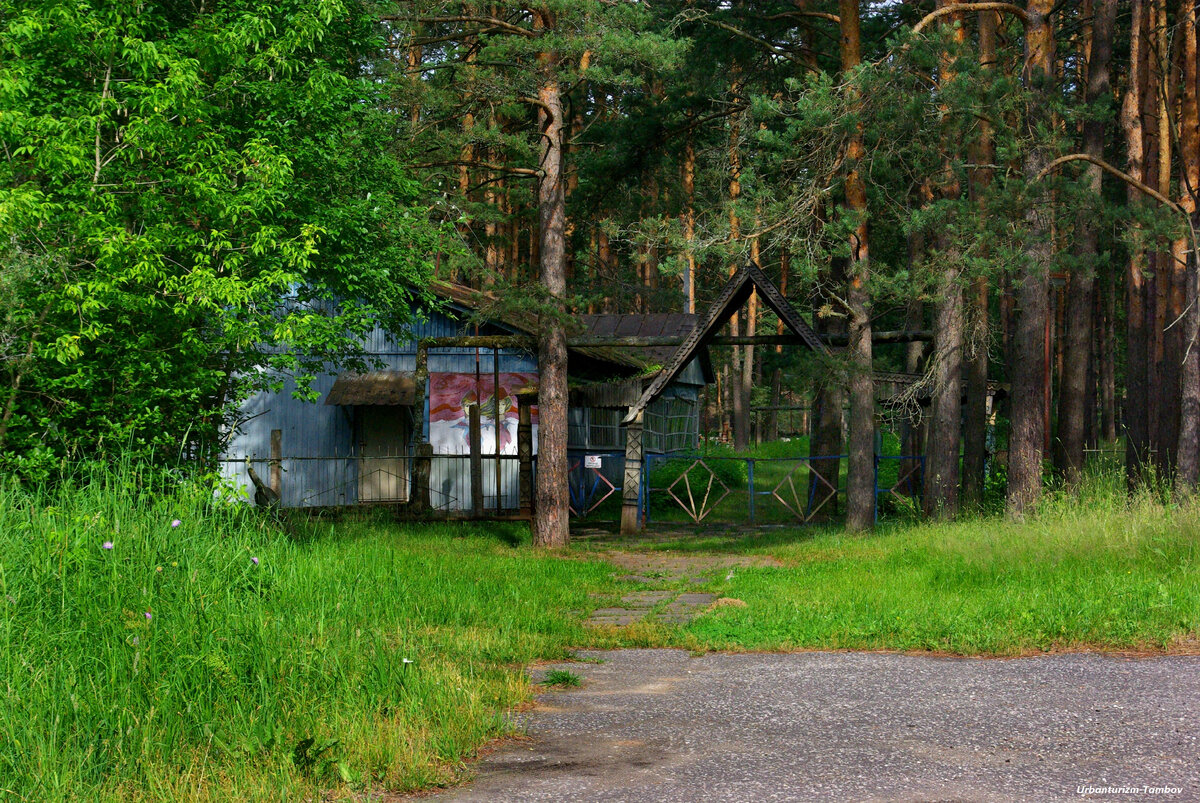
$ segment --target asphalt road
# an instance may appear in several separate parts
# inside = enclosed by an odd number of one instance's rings
[[[709,655],[694,657],[676,649],[581,653],[604,662],[557,664],[585,678],[582,689],[548,692],[520,719],[532,738],[507,744],[478,763],[474,782],[436,797],[456,801],[847,801],[1200,800],[1200,657],[1127,658],[1082,654],[991,660],[855,653]]]

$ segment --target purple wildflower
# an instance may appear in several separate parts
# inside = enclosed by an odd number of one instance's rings
[[[152,614],[149,610],[145,612],[145,617],[148,621],[152,619]]]
[[[112,541],[106,541],[102,544],[102,548],[106,550],[112,550],[114,545]]]
[[[259,564],[259,558],[257,557],[251,557],[251,562],[256,566],[260,565]]]
[[[180,526],[182,522],[178,519],[176,519],[171,522],[171,526],[172,528],[176,528]]]

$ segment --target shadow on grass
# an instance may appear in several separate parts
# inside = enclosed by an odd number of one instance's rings
[[[823,535],[840,533],[841,527],[831,524],[817,524],[800,527],[764,527],[749,529],[732,526],[693,526],[665,523],[660,525],[652,525],[637,535],[620,535],[615,528],[590,528],[573,536],[573,543],[585,547],[599,547],[634,551],[655,550],[698,553],[720,553],[733,554],[768,551],[776,547],[794,545],[809,542]]]
[[[409,539],[443,542],[449,539],[473,538],[494,541],[508,547],[528,546],[531,540],[528,523],[519,521],[419,521],[397,516],[386,507],[363,507],[331,512],[326,510],[311,513],[299,511],[286,511],[282,517],[285,530],[294,542],[303,544],[315,541],[343,540],[350,542],[392,534]]]

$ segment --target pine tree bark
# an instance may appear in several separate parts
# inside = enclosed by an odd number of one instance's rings
[[[818,503],[826,498],[830,488],[838,489],[841,466],[840,456],[843,452],[844,408],[846,400],[846,388],[842,378],[833,372],[821,372],[816,381],[812,414],[809,418],[809,454],[812,459],[808,497]],[[820,334],[847,334],[846,317],[821,316],[818,309],[813,323]],[[835,257],[830,264],[828,286],[840,289],[846,282],[845,259]],[[838,513],[836,497],[820,508],[821,513],[832,517]],[[826,292],[818,303],[831,302],[833,298]]]
[[[1181,327],[1172,324],[1182,316],[1183,264],[1177,262],[1168,246],[1156,251],[1157,268],[1155,272],[1156,304],[1155,343],[1157,378],[1153,386],[1158,400],[1157,417],[1157,471],[1159,477],[1173,481],[1175,475],[1180,416],[1180,370],[1182,359]],[[1155,0],[1156,16],[1155,28],[1157,65],[1155,98],[1157,111],[1157,190],[1168,197],[1171,193],[1172,147],[1175,140],[1172,123],[1173,101],[1176,79],[1172,56],[1172,42],[1178,40],[1171,35],[1166,0]]]
[[[1077,486],[1084,467],[1084,454],[1087,431],[1086,412],[1093,326],[1094,290],[1099,231],[1096,222],[1100,220],[1102,168],[1090,162],[1085,169],[1084,180],[1093,201],[1079,210],[1076,220],[1075,255],[1079,267],[1070,277],[1065,318],[1065,347],[1058,411],[1058,433],[1055,466],[1069,486]],[[1112,53],[1112,35],[1116,12],[1116,0],[1096,0],[1093,18],[1092,35],[1084,101],[1091,107],[1082,129],[1082,152],[1099,159],[1103,158],[1107,115],[1103,113],[1111,97],[1109,65]]]
[[[556,73],[558,59],[554,53],[546,52],[539,55],[538,121],[540,133],[540,175],[538,183],[539,241],[539,279],[550,297],[551,313],[543,316],[538,328],[539,394],[538,463],[533,531],[534,545],[546,547],[562,547],[569,542],[568,475],[567,439],[568,435],[567,401],[568,397],[566,336],[563,322],[566,287],[565,209],[563,115],[559,82]],[[553,13],[544,9],[535,14],[542,29],[553,29]]]
[[[682,171],[682,187],[684,198],[684,210],[682,216],[685,251],[684,271],[682,277],[685,312],[695,314],[696,259],[694,249],[696,219],[695,206],[695,149],[692,135],[689,129],[685,144]]]
[[[1130,252],[1126,275],[1127,308],[1126,321],[1126,389],[1124,423],[1126,438],[1126,466],[1127,482],[1131,490],[1137,487],[1144,477],[1149,447],[1149,400],[1148,391],[1149,343],[1145,305],[1145,278],[1146,254],[1136,248]],[[1145,136],[1142,116],[1143,100],[1147,82],[1147,61],[1145,51],[1145,33],[1147,14],[1145,0],[1132,0],[1130,55],[1130,76],[1121,111],[1121,122],[1126,141],[1128,174],[1136,180],[1145,181]],[[1142,202],[1141,192],[1130,185],[1127,189],[1127,202],[1132,207]]]
[[[1052,256],[1051,215],[1038,198],[1030,199],[1025,217],[1027,230],[1024,257],[1016,291],[1016,322],[1013,341],[1012,403],[1006,511],[1011,516],[1020,516],[1034,508],[1042,494],[1042,467],[1045,432],[1045,393],[1046,369],[1043,358],[1049,319],[1048,274]],[[1050,105],[1054,74],[1054,37],[1050,14],[1054,5],[1053,0],[1029,0],[1026,8],[1025,49],[1023,80],[1032,97],[1026,112],[1026,129],[1030,138],[1023,164],[1024,177],[1031,190],[1039,184],[1038,178],[1050,159],[1049,144],[1034,139]]]
[[[1101,347],[1099,351],[1099,367],[1100,441],[1107,443],[1115,442],[1117,436],[1115,348],[1116,302],[1117,287],[1116,280],[1116,268],[1111,261],[1106,261],[1104,268],[1104,281],[1102,299],[1103,316],[1101,338]]]
[[[968,296],[971,328],[970,347],[967,352],[967,386],[963,442],[962,505],[975,506],[982,502],[986,476],[988,397],[988,374],[989,290],[987,276],[978,276]],[[979,54],[981,69],[991,71],[996,60],[998,12],[987,10],[978,14]],[[992,165],[995,160],[994,132],[989,121],[981,120],[979,137],[974,156],[975,165]],[[986,203],[986,191],[992,181],[992,170],[986,167],[978,167],[972,171],[971,188],[976,203],[982,210]]]
[[[734,447],[736,451],[743,451],[749,446],[749,413],[747,399],[749,389],[743,381],[745,353],[741,346],[731,346],[731,367],[728,393],[732,403],[731,415]],[[730,119],[729,150],[730,173],[729,178],[729,213],[730,241],[736,244],[740,241],[740,219],[737,207],[741,194],[741,179],[740,118],[736,115]],[[741,334],[740,312],[731,317],[730,332],[735,337]],[[731,97],[736,101],[742,90],[741,80],[737,77],[735,64],[735,77],[731,85]],[[730,266],[730,275],[734,274],[740,266],[736,261]]]
[[[1180,102],[1180,205],[1189,218],[1189,237],[1174,242],[1173,253],[1176,261],[1184,263],[1185,315],[1182,327],[1182,363],[1180,375],[1180,412],[1177,457],[1177,492],[1181,497],[1194,495],[1200,480],[1200,308],[1200,268],[1195,240],[1196,232],[1200,227],[1200,91],[1197,40],[1197,12],[1193,0],[1181,0],[1178,18],[1182,40],[1183,79]]]
[[[753,400],[752,393],[755,384],[756,350],[753,344],[744,346],[742,369],[742,378],[744,427],[748,442],[752,439],[761,443],[761,431],[755,434],[752,405]],[[757,334],[758,303],[757,292],[753,292],[747,301],[746,312],[746,336],[753,337]],[[750,258],[753,263],[761,268],[760,257],[760,243],[758,237],[754,237],[750,244]],[[755,231],[760,227],[760,218],[756,208],[754,224]],[[761,427],[761,418],[758,423]]]
[[[847,150],[848,171],[845,184],[846,206],[855,220],[850,240],[850,257],[848,266],[847,301],[849,317],[849,343],[848,347],[850,415],[847,484],[847,509],[846,528],[852,532],[870,529],[874,524],[875,497],[874,452],[874,387],[872,373],[872,327],[870,319],[868,213],[866,190],[857,166],[865,155],[861,124],[850,135]],[[844,73],[851,73],[861,62],[861,41],[858,0],[839,0],[841,66]]]
[[[958,494],[960,479],[961,408],[964,330],[964,307],[961,283],[962,260],[956,244],[944,226],[938,233],[939,260],[943,263],[938,300],[935,308],[932,371],[931,427],[926,462],[925,513],[930,516],[953,518],[958,512]],[[939,183],[939,193],[945,201],[955,201],[961,193],[960,183],[954,174],[952,164],[948,159]],[[965,42],[966,33],[960,12],[944,15],[942,24],[952,28],[952,41],[960,45]],[[948,89],[955,79],[952,69],[953,53],[943,52],[940,61],[940,84]],[[938,0],[938,8],[953,6],[955,0]],[[950,142],[944,142],[945,153],[954,154],[955,146]],[[950,112],[943,106],[943,115]]]

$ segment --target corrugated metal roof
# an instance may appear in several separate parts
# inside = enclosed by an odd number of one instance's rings
[[[413,406],[416,402],[416,382],[412,373],[399,371],[382,370],[363,373],[345,373],[339,374],[325,400],[325,405],[356,406]]]

